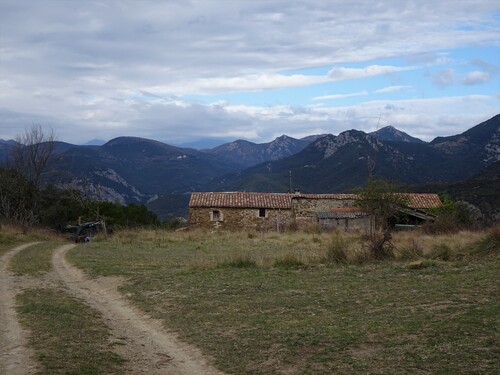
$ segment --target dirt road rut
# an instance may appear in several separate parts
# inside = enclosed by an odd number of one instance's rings
[[[11,259],[14,255],[28,247],[37,243],[29,243],[17,247],[0,256],[0,374],[18,375],[33,374],[36,372],[36,365],[32,351],[27,348],[27,334],[18,323],[15,309],[16,281],[16,277],[8,271],[8,265]]]
[[[65,259],[65,253],[75,245],[66,245],[56,249],[53,254],[53,264],[56,272],[72,294],[82,299],[88,304],[102,313],[106,322],[111,329],[114,338],[116,351],[128,361],[127,374],[188,374],[192,375],[203,374],[223,374],[212,367],[198,349],[179,341],[175,336],[164,329],[159,321],[151,319],[129,304],[117,290],[120,280],[119,278],[109,278],[89,279],[78,269],[69,264]]]

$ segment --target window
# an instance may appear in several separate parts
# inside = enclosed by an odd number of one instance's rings
[[[259,217],[264,218],[266,217],[266,209],[264,208],[259,208]]]
[[[222,216],[220,211],[218,210],[214,210],[212,211],[211,212],[211,221],[222,221]]]

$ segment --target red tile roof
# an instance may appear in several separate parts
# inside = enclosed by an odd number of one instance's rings
[[[188,207],[220,207],[243,208],[273,208],[290,209],[292,206],[292,199],[325,199],[354,200],[360,197],[356,194],[295,194],[273,193],[235,192],[200,192],[196,193],[192,193]],[[442,206],[442,202],[437,194],[404,193],[408,200],[408,207],[415,209],[422,209]]]
[[[230,192],[209,192],[207,193],[192,193],[189,204],[189,207],[221,207],[244,208],[272,208],[291,209],[291,194],[269,193]]]
[[[403,195],[406,196],[408,200],[408,207],[416,209],[433,208],[441,206],[442,202],[437,194],[427,194],[411,193],[407,193]]]

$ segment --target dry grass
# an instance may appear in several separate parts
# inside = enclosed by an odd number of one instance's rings
[[[412,248],[416,258],[434,257],[437,249],[446,248],[451,261],[440,259],[422,260],[422,266],[409,267],[408,257],[376,262],[365,257],[365,248],[357,233],[288,232],[284,233],[230,233],[136,231],[119,233],[107,241],[91,243],[68,253],[69,259],[91,275],[122,275],[130,281],[121,289],[142,309],[179,333],[181,338],[195,344],[216,359],[217,366],[230,373],[247,374],[316,374],[320,373],[385,374],[444,373],[452,374],[493,373],[498,366],[498,293],[499,257],[475,256],[471,250],[479,244],[490,252],[498,245],[498,236],[493,233],[463,233],[452,236],[426,236],[419,232],[393,234],[393,243],[399,248]],[[332,248],[346,255],[346,262],[327,261],[327,254]],[[455,262],[455,254],[467,252],[467,257]]]
[[[449,253],[448,256],[460,256],[468,253],[475,243],[485,236],[485,232],[477,231],[462,231],[457,233],[451,234],[434,235],[426,234],[420,231],[413,232],[400,232],[394,234],[392,242],[395,247],[395,255],[397,259],[428,258],[439,258],[439,254]]]
[[[336,263],[361,264],[374,261],[363,235],[358,232],[340,232],[336,231],[322,232],[309,228],[305,231],[293,231],[284,233],[266,232],[237,232],[211,233],[201,230],[177,232],[169,232],[162,230],[129,230],[117,232],[112,236],[98,238],[97,242],[102,241],[117,247],[137,246],[153,249],[171,249],[177,246],[181,248],[188,244],[192,251],[178,260],[180,265],[187,264],[193,269],[209,269],[232,263],[238,263],[243,258],[261,268],[273,268],[285,258],[285,263],[293,258],[296,265],[300,263],[307,265]],[[391,240],[395,260],[411,260],[424,258],[448,260],[459,258],[469,253],[473,245],[485,236],[486,232],[476,231],[464,231],[454,234],[430,235],[420,231],[411,232],[394,232]]]
[[[2,223],[0,226],[0,255],[4,252],[19,244],[28,242],[39,241],[56,241],[62,238],[60,234],[52,230],[34,227],[26,229],[20,226],[7,223],[8,224]]]

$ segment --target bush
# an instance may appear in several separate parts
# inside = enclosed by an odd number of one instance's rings
[[[387,230],[374,230],[370,233],[365,235],[361,237],[363,248],[367,249],[366,250],[364,255],[364,259],[369,260],[383,260],[389,258],[394,258],[394,247],[390,241],[392,237],[390,232]]]
[[[437,215],[436,221],[427,223],[423,227],[424,232],[429,234],[450,233],[455,233],[465,229],[477,229],[481,220],[482,215],[478,208],[465,201],[454,202],[449,199],[445,198],[442,206],[431,210],[431,213]]]
[[[340,232],[335,232],[332,237],[327,250],[326,257],[326,262],[331,263],[347,263],[348,259],[347,255],[348,245],[347,241],[343,237]]]

